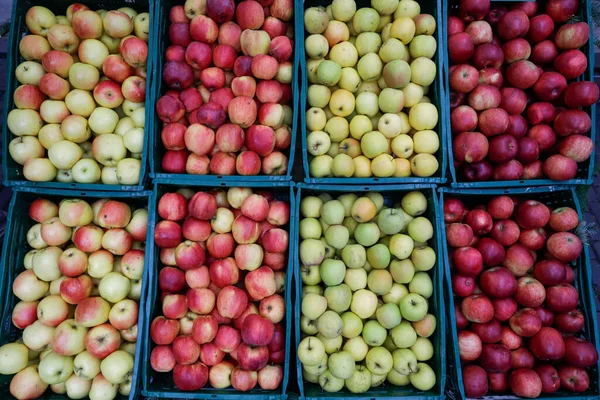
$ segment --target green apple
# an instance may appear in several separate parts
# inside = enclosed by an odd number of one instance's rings
[[[336,199],[339,201],[343,204],[344,208],[344,213],[345,217],[351,217],[352,206],[354,203],[358,198],[357,194],[351,193],[348,193],[341,195]]]
[[[317,82],[320,84],[331,87],[337,84],[341,77],[342,70],[341,69],[342,67],[337,62],[330,60],[324,60],[318,65],[317,70]]]
[[[399,303],[400,299],[409,293],[405,285],[394,282],[389,292],[382,296],[382,300],[386,303],[392,303],[396,305]]]
[[[324,347],[327,354],[332,354],[340,351],[343,344],[343,340],[342,336],[338,336],[334,338],[328,338],[319,332],[316,337],[323,342]],[[325,369],[327,368],[327,364],[325,364]]]
[[[437,66],[430,58],[426,57],[418,57],[412,61],[410,66],[411,72],[411,81],[422,86],[428,86],[432,84],[435,79],[437,72]]]
[[[317,322],[317,328],[321,334],[325,337],[329,339],[333,339],[341,335],[343,327],[343,323],[341,317],[335,312],[331,310],[326,310],[322,315],[318,317]]]
[[[382,346],[386,348],[388,351],[392,352],[397,349],[397,348],[394,343],[391,335],[389,334],[388,334]]]
[[[301,276],[302,282],[306,285],[316,285],[320,283],[321,279],[319,271],[319,265],[314,265],[310,266],[301,266]]]
[[[333,142],[341,142],[349,136],[349,123],[347,119],[340,117],[336,116],[329,119],[326,123],[325,130],[330,136]],[[345,217],[350,216],[350,208],[344,203],[345,209]],[[338,200],[341,201],[339,197]]]
[[[327,40],[324,35],[318,34],[313,34],[308,36],[305,40],[305,51],[307,56],[311,59],[316,59],[314,60],[322,59],[326,57],[329,51],[329,45]],[[318,68],[317,70],[317,77],[318,75]]]
[[[374,245],[367,250],[367,259],[373,268],[378,269],[382,269],[387,268],[390,262],[390,252],[387,244],[379,243]]]
[[[300,244],[300,258],[303,265],[308,266],[312,266],[319,265],[323,260],[325,255],[325,251],[323,243],[319,240],[315,239],[304,239]]]
[[[425,196],[421,192],[417,191],[412,191],[407,194],[402,198],[401,203],[403,210],[407,212],[410,215],[414,217],[418,216],[424,213],[427,209],[427,200]]]
[[[386,15],[392,15],[398,7],[399,0],[371,0],[371,6],[378,11],[379,14],[383,16]]]
[[[303,370],[303,375],[302,373],[303,378],[306,382],[318,384],[319,379],[319,375],[313,374],[309,374],[308,372],[304,371],[304,367]]]
[[[315,335],[319,332],[318,331],[316,323],[317,322],[316,320],[312,320],[303,315],[300,318],[300,322],[301,332],[308,335]]]
[[[328,228],[330,225],[326,223],[322,216],[319,220],[318,220],[321,225],[322,231],[325,232]]]
[[[316,196],[307,196],[302,199],[301,203],[300,208],[302,215],[306,218],[314,218],[318,219],[321,215],[321,209],[323,205],[323,200]]]
[[[357,36],[355,45],[359,56],[363,56],[368,53],[377,53],[380,48],[382,43],[380,35],[374,32],[363,32]]]
[[[369,192],[364,196],[370,199],[375,205],[376,209],[377,214],[378,213],[383,209],[384,203],[384,198],[382,194],[378,192]]]
[[[343,68],[348,67],[354,67],[358,60],[358,52],[355,46],[351,42],[345,41],[337,44],[332,47],[329,53],[329,59],[335,62]],[[341,70],[340,72],[340,79],[341,77]]]
[[[433,356],[434,352],[433,346],[431,342],[428,338],[418,337],[417,340],[410,349],[413,351],[418,361],[426,361],[430,360]]]
[[[408,234],[412,237],[415,242],[425,243],[433,237],[433,226],[431,222],[427,218],[423,217],[417,217],[409,223],[408,228]]]
[[[367,257],[365,248],[359,244],[352,244],[348,245],[342,249],[342,260],[347,267],[351,269],[354,269],[363,267],[366,261]]]
[[[372,124],[370,120],[367,116],[363,115],[356,115],[351,119],[349,127],[350,129],[350,135],[355,139],[360,140],[363,135],[373,130]]]
[[[416,333],[421,337],[430,337],[434,332],[436,328],[436,324],[437,324],[435,316],[431,314],[427,314],[423,319],[419,321],[413,322],[411,324],[415,330]]]
[[[437,48],[437,43],[434,37],[429,35],[416,35],[413,39],[409,45],[409,51],[412,58],[416,59],[420,57],[424,57],[430,59],[434,56]]]
[[[387,332],[385,328],[376,320],[368,320],[364,325],[362,333],[362,337],[369,346],[373,347],[377,346],[381,346],[384,342],[387,336]]]
[[[401,313],[403,318],[409,321],[419,321],[424,318],[427,313],[428,309],[428,303],[426,299],[422,296],[416,293],[411,293],[401,298],[399,305]]]
[[[368,274],[373,269],[369,262],[367,261],[363,267],[363,268],[367,273]]]
[[[368,274],[367,285],[370,290],[377,295],[381,296],[389,292],[392,286],[393,282],[392,276],[387,270],[383,269],[374,269]]]
[[[404,227],[407,223],[404,218],[404,214],[395,208],[387,208],[380,212],[377,218],[377,222],[378,226],[383,233],[387,235],[393,235],[400,232]]]
[[[320,63],[324,61],[324,59],[308,59],[306,63],[307,67],[308,78],[309,82],[314,83],[314,84],[318,83],[317,74],[317,70]]]
[[[344,380],[336,377],[328,370],[319,376],[319,384],[322,390],[326,392],[333,393],[338,392],[343,389],[344,385]]]
[[[309,366],[314,366],[320,363],[326,354],[323,344],[319,339],[313,336],[308,336],[301,341],[298,347],[297,355],[302,364]]]
[[[405,259],[403,260],[393,260],[390,264],[389,270],[395,283],[404,284],[408,284],[413,278],[415,274],[415,267],[410,259]]]
[[[330,259],[334,257],[337,250],[330,245],[329,245],[324,237],[323,237],[319,240],[323,243],[325,250],[325,254],[324,259]]]
[[[306,294],[311,293],[315,293],[321,295],[324,293],[324,290],[321,286],[317,285],[303,285],[302,290],[302,296],[304,297]]]
[[[309,172],[311,176],[316,177],[323,177],[331,175],[331,171],[333,159],[330,155],[325,154],[314,157],[311,161],[309,165]]]
[[[361,83],[361,79],[356,68],[346,67],[342,69],[342,74],[338,84],[339,87],[353,93],[357,91]]]
[[[401,60],[407,63],[410,59],[410,55],[408,50],[404,44],[399,40],[395,38],[390,38],[385,40],[379,50],[378,54],[381,60],[386,64],[395,60]]]
[[[363,246],[368,247],[374,245],[379,239],[380,235],[380,231],[376,223],[372,222],[365,223],[361,223],[356,226],[354,234],[354,237],[359,244]],[[407,258],[410,254],[410,251],[407,256]]]
[[[327,86],[314,84],[309,86],[307,94],[307,100],[310,107],[325,108],[329,102],[331,95],[331,91]]]
[[[313,130],[308,134],[307,139],[307,147],[309,154],[314,156],[325,155],[328,151],[331,146],[331,141],[329,135],[325,132],[321,130]]]
[[[300,237],[303,239],[320,239],[322,232],[321,226],[317,219],[313,218],[305,218],[300,221],[299,227]]]
[[[409,321],[403,320],[400,324],[390,330],[389,335],[391,335],[395,346],[398,348],[409,348],[416,342],[417,336],[415,331],[412,327]]]
[[[390,88],[389,87],[383,89],[379,95],[378,100],[379,107],[382,112],[387,113],[399,113],[404,108],[405,102],[405,96],[403,91],[398,89]]]
[[[361,319],[357,315],[350,311],[346,311],[341,316],[343,324],[342,336],[346,338],[351,339],[359,336],[363,329],[363,323]]]
[[[366,288],[367,284],[367,273],[365,269],[361,268],[355,269],[347,269],[344,281],[344,283],[348,285],[353,292]]]
[[[364,32],[376,32],[379,25],[380,19],[380,15],[376,10],[372,8],[365,7],[357,10],[354,15],[352,20],[354,28],[357,34]]]
[[[332,286],[328,287],[325,291],[325,298],[327,299],[328,307],[332,310],[338,313],[344,312],[349,309],[352,299],[352,292],[349,286],[345,284],[341,284],[337,286]]]
[[[393,359],[392,355],[388,350],[383,347],[375,347],[370,349],[366,357],[366,365],[370,372],[380,375],[386,375],[393,367]]]
[[[405,348],[393,350],[392,356],[393,358],[393,369],[398,373],[406,376],[412,374],[416,370],[416,366],[418,361],[414,353],[411,349]]]
[[[372,292],[364,289],[360,289],[353,293],[353,296],[351,306],[351,311],[361,318],[364,319],[368,318],[375,314],[378,302],[377,296]]]
[[[371,373],[366,367],[362,365],[357,365],[355,370],[351,377],[345,380],[345,384],[348,390],[352,393],[365,393],[370,389],[371,385]]]
[[[338,285],[343,282],[345,276],[346,268],[345,264],[342,260],[324,259],[319,268],[320,273],[322,281],[325,285],[330,286],[334,286]]]
[[[345,216],[345,210],[344,206],[341,201],[337,200],[331,200],[324,203],[321,209],[321,214],[324,221],[329,225],[338,225],[342,223]]]
[[[428,271],[432,269],[435,265],[436,259],[436,255],[433,249],[429,246],[423,245],[424,246],[415,247],[411,255],[411,260],[414,266],[417,271]]]
[[[387,375],[387,381],[391,384],[397,386],[406,386],[410,384],[410,380],[408,376],[409,375],[404,375],[400,374],[394,369],[392,369]]]
[[[361,78],[365,82],[372,82],[376,81],[381,77],[383,69],[384,69],[382,61],[377,53],[367,53],[358,60],[357,66],[357,70]],[[409,69],[410,72],[410,66]]]
[[[344,225],[348,230],[351,237],[353,237],[355,228],[358,224],[358,222],[354,220],[355,219],[350,216],[346,217],[345,217],[343,222],[342,225]]]
[[[389,248],[389,244],[391,236],[383,236],[379,238],[378,244],[382,244]],[[380,235],[384,235],[383,232],[380,231]]]
[[[340,225],[330,225],[325,231],[325,239],[329,245],[336,249],[342,249],[348,244],[349,236],[349,232],[347,228],[343,225],[339,224]]]
[[[395,113],[386,113],[379,119],[377,128],[386,138],[391,139],[396,137],[401,134],[403,126],[403,122],[401,117]],[[381,94],[378,100],[381,101]]]
[[[387,139],[381,132],[377,131],[372,131],[363,135],[361,142],[361,150],[363,155],[371,159],[376,157],[381,154],[385,153],[390,145]]]
[[[313,366],[304,365],[303,367],[303,371],[312,375],[320,375],[326,371],[327,369],[328,354],[325,354],[322,360],[317,364]]]
[[[391,236],[389,247],[390,251],[397,259],[402,260],[406,259],[410,256],[412,252],[414,247],[414,243],[413,239],[409,236],[404,234],[399,233]],[[402,281],[398,283],[403,283]]]
[[[386,381],[387,375],[388,374],[380,375],[372,373],[371,374],[371,380],[372,378],[371,387],[373,387],[371,388],[380,386]]]
[[[412,373],[409,377],[411,384],[417,389],[423,391],[427,391],[434,387],[436,383],[436,376],[434,371],[428,364],[424,363],[419,363],[418,362],[416,372]]]
[[[408,159],[412,155],[414,150],[414,146],[412,138],[406,134],[401,134],[393,138],[391,145],[392,151],[394,155],[400,158]]]
[[[377,320],[381,326],[382,326],[386,329],[391,329],[398,325],[401,321],[401,314],[399,309],[397,305],[393,303],[387,303],[377,309],[376,314]]]
[[[379,111],[378,101],[378,97],[375,93],[369,92],[361,92],[356,97],[356,112],[359,114],[365,115],[371,118],[376,115]]]
[[[326,311],[327,307],[327,299],[323,296],[313,293],[308,293],[302,300],[301,310],[303,315],[312,320],[316,320]]]
[[[426,298],[430,298],[433,293],[433,284],[431,278],[428,273],[424,272],[417,272],[409,284],[408,290],[412,293],[416,293]]]
[[[311,7],[306,10],[304,14],[304,26],[306,30],[310,33],[320,33],[324,32],[327,27],[328,21],[329,23],[329,18],[324,7],[319,6],[317,7]]]
[[[353,373],[355,366],[355,362],[352,356],[349,352],[345,351],[340,351],[342,352],[332,354],[329,356],[328,363],[328,368],[332,373],[336,377],[342,379],[347,379],[351,377]]]
[[[347,340],[343,347],[343,350],[349,352],[352,356],[355,362],[360,362],[364,360],[369,350],[369,347],[362,336],[358,336]]]
[[[354,0],[334,0],[331,4],[331,12],[334,18],[339,21],[345,22],[350,21],[353,17],[356,11],[356,4]]]

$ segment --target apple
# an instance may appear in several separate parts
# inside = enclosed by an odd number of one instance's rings
[[[481,367],[488,372],[496,373],[501,372],[507,372],[511,367],[511,352],[504,344],[484,344],[482,347],[481,355],[478,360]]]
[[[532,369],[522,368],[523,369],[518,369],[511,372],[509,378],[509,387],[514,394],[518,396],[522,396],[534,398],[539,396],[542,391],[542,381],[536,372]]]
[[[590,383],[589,376],[584,368],[569,366],[565,365],[558,368],[558,374],[560,378],[560,386],[565,388],[570,391],[575,392],[582,392],[586,391],[589,387]]]

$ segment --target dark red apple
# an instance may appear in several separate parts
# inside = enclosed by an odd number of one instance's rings
[[[562,136],[566,136],[574,134],[586,134],[591,128],[591,119],[587,112],[580,110],[564,110],[557,115],[553,123],[553,127],[557,135]]]
[[[517,2],[512,4],[509,8],[511,10],[520,10],[522,11],[530,18],[536,15],[538,9],[538,5],[537,2],[530,2],[524,1],[522,2]]]
[[[557,285],[564,282],[566,275],[566,270],[564,264],[558,261],[553,259],[539,261],[539,262],[534,265],[533,276],[537,279],[543,284],[547,286],[552,286]]]
[[[510,134],[515,137],[518,138],[525,136],[527,132],[528,128],[528,124],[526,119],[521,115],[509,115],[509,125],[505,133]]]
[[[539,147],[538,143],[535,139],[528,137],[522,137],[518,139],[518,151],[516,157],[517,160],[524,164],[528,164],[532,162],[537,160],[539,156]]]
[[[600,94],[600,89],[596,83],[589,81],[581,81],[572,83],[568,86],[564,92],[564,101],[566,106],[573,109],[579,108],[588,107],[597,102]]]
[[[498,320],[503,322],[509,320],[512,315],[517,311],[518,305],[515,300],[511,297],[505,297],[507,298],[493,299],[494,317]]]
[[[491,43],[486,43],[477,46],[472,53],[472,62],[475,67],[480,70],[488,67],[497,69],[501,68],[504,61],[504,55],[503,51],[501,47],[495,44]]]
[[[537,65],[528,60],[519,60],[510,65],[505,72],[505,77],[510,85],[518,88],[525,89],[532,87],[537,81],[540,75],[540,70]]]
[[[560,285],[553,286],[546,289],[546,298],[545,305],[551,310],[557,313],[562,313],[574,310],[577,306],[579,298],[579,295],[576,289],[570,284],[558,284]]]
[[[457,272],[464,276],[473,277],[477,276],[481,271],[483,267],[482,257],[478,250],[472,247],[463,247],[456,249],[453,255],[453,264]]]
[[[541,320],[536,311],[530,308],[522,308],[515,313],[509,320],[509,324],[511,329],[518,335],[525,337],[531,337],[540,331],[542,327]]]
[[[462,170],[462,174],[467,181],[486,181],[490,179],[492,175],[492,165],[486,160],[478,162],[465,165]]]
[[[483,344],[481,355],[478,360],[480,366],[487,372],[491,372],[495,373],[500,372],[507,372],[511,367],[511,352],[505,345],[499,344]]]
[[[477,20],[483,20],[486,15],[490,9],[490,0],[460,0],[458,9],[460,17],[466,22],[469,22]]]
[[[530,19],[530,27],[528,32],[527,37],[530,41],[534,43],[538,43],[546,39],[553,33],[554,29],[554,22],[551,17],[546,14],[540,14]]]
[[[556,360],[560,359],[565,355],[566,345],[560,332],[553,328],[549,327],[542,327],[539,332],[532,337],[529,344],[531,351],[538,360]]]
[[[538,125],[543,123],[547,124],[551,124],[556,116],[556,112],[555,108],[551,103],[547,102],[539,102],[531,104],[528,108],[526,113],[527,118],[531,125]]]
[[[461,310],[466,319],[471,322],[482,323],[486,323],[492,320],[494,316],[494,309],[491,301],[487,296],[480,294],[476,294],[464,298],[461,304]]]
[[[490,235],[492,239],[493,239],[503,246],[507,247],[512,245],[516,243],[520,235],[520,229],[518,225],[512,220],[507,219],[501,220],[495,222]]]
[[[562,283],[573,284],[575,278],[574,273],[574,271],[572,267],[568,265],[565,265],[565,269],[566,273],[564,282]]]
[[[512,296],[517,292],[517,281],[514,275],[505,268],[499,267],[495,267],[482,272],[479,282],[482,291],[490,297],[501,298]]]
[[[587,368],[597,364],[598,362],[598,352],[595,346],[590,342],[582,338],[570,336],[564,338],[565,349],[564,360],[570,365],[577,367]]]
[[[550,211],[546,205],[536,200],[526,200],[518,205],[515,211],[515,219],[519,226],[525,229],[535,229],[544,227],[548,222],[550,218]]]
[[[545,299],[546,293],[545,289],[541,282],[534,278],[527,276],[519,278],[517,282],[517,290],[515,296],[515,300],[521,305],[525,307],[534,308],[542,305]]]
[[[478,365],[467,365],[462,371],[463,384],[465,392],[465,396],[471,398],[477,398],[482,397],[487,394],[488,390],[488,381],[486,371]]]
[[[514,210],[514,204],[511,199],[507,196],[496,196],[489,201],[487,209],[490,215],[494,219],[503,219],[510,218]]]
[[[576,260],[580,255],[583,249],[581,241],[577,236],[569,232],[560,232],[552,234],[548,240],[546,248],[554,258],[566,263]]]
[[[523,113],[527,105],[527,95],[523,90],[516,88],[509,87],[505,87],[500,89],[502,99],[500,107],[507,111],[510,114],[515,115]]]
[[[490,11],[486,17],[486,19],[492,26],[496,26],[501,17],[508,11],[507,7],[504,5],[495,3],[495,4],[490,7]]]
[[[532,353],[525,347],[521,347],[512,351],[511,352],[511,369],[528,368],[533,368],[535,364],[535,359]]]
[[[567,86],[567,80],[563,75],[557,72],[543,72],[540,76],[537,82],[533,86],[533,90],[534,94],[538,100],[543,101],[551,102],[561,97]]]
[[[535,308],[536,311],[542,322],[542,326],[551,326],[554,322],[554,313],[546,308],[542,306],[540,306]]]
[[[568,80],[571,80],[576,78],[583,74],[587,68],[588,64],[586,55],[578,49],[571,49],[573,50],[568,50],[560,54],[554,61],[554,68]]]
[[[534,371],[538,374],[542,382],[542,393],[546,394],[550,394],[556,392],[560,387],[560,378],[556,369],[552,366],[548,364],[540,364],[535,367]]]
[[[481,324],[477,323],[473,323],[471,328],[480,338],[483,343],[496,343],[500,341],[502,337],[502,326],[497,319],[492,319],[490,322]]]
[[[518,146],[517,139],[510,135],[506,134],[503,134],[498,136],[494,136],[489,143],[489,158],[491,162],[498,163],[504,163],[514,159],[518,153]]]
[[[585,323],[585,319],[581,311],[577,310],[575,310],[565,313],[559,313],[555,315],[554,322],[554,327],[560,331],[566,333],[575,333],[580,332],[583,328]]]
[[[542,65],[552,63],[559,53],[558,49],[552,40],[544,40],[534,45],[532,52],[529,60],[539,65]]]
[[[497,27],[497,32],[501,39],[508,40],[525,36],[529,29],[529,19],[526,13],[520,10],[512,10],[503,15],[498,22]]]
[[[553,22],[563,23],[569,20],[577,11],[579,7],[579,0],[549,0],[546,4],[545,12],[555,21]]]
[[[489,388],[492,392],[497,393],[505,393],[508,388],[507,373],[488,373],[488,380]]]
[[[556,136],[552,128],[547,125],[542,124],[531,127],[527,132],[527,137],[530,137],[534,139],[538,142],[540,152],[543,152],[551,148],[555,145],[556,141]]]
[[[444,222],[456,222],[462,219],[465,209],[465,207],[461,200],[453,197],[449,197],[444,200]]]
[[[456,302],[455,301],[454,308],[455,313],[456,325],[457,329],[462,329],[466,328],[469,324],[469,322],[462,313],[460,303]]]
[[[467,33],[462,32],[453,35],[448,38],[448,50],[449,60],[453,63],[464,63],[468,61],[473,56],[474,52],[474,47],[470,37]]]
[[[460,93],[451,91],[450,94],[450,108],[453,109],[457,107],[466,103],[467,99],[467,95],[464,93]]]
[[[485,235],[491,231],[493,224],[492,218],[489,213],[484,210],[479,209],[475,209],[468,212],[465,218],[465,223],[469,225],[473,229],[473,233],[476,235],[481,236]]]
[[[589,376],[585,369],[579,367],[563,365],[558,368],[558,372],[560,379],[561,387],[569,391],[579,393],[584,392],[588,389],[590,385],[590,381]]]
[[[521,180],[523,173],[523,168],[522,164],[518,161],[513,159],[509,161],[496,165],[493,172],[492,176],[494,180],[498,181],[502,181],[509,180],[507,181],[517,180]]]
[[[467,277],[459,275],[455,275],[452,279],[452,284],[453,292],[456,296],[460,297],[464,297],[468,296],[472,294],[475,287],[475,282],[473,277]]]
[[[500,108],[491,108],[481,112],[478,119],[479,129],[485,136],[490,137],[495,135],[499,135],[505,132],[508,128],[510,120],[509,119],[509,114],[504,109]]]
[[[491,267],[499,265],[502,263],[505,257],[505,250],[503,246],[494,240],[490,238],[484,237],[479,240],[476,247],[482,255],[482,259],[484,266]]]
[[[455,35],[453,34],[464,32],[465,28],[465,23],[459,18],[455,16],[449,16],[447,22],[447,35],[450,36]]]
[[[542,381],[535,371],[523,368],[524,369],[518,369],[511,372],[509,378],[509,388],[515,395],[524,397],[533,398],[539,397],[542,391]]]

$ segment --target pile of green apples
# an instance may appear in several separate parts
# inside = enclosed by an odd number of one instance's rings
[[[422,14],[420,4],[413,0],[371,0],[371,6],[358,9],[354,0],[334,0],[328,7],[309,7],[304,13],[306,64],[309,82],[306,117],[307,150],[309,154],[309,172],[312,177],[406,177],[410,176],[429,177],[438,172],[439,164],[435,156],[441,146],[436,129],[438,121],[438,110],[427,95],[436,77],[437,66],[432,59],[437,49],[435,17],[429,14]]]
[[[363,393],[386,382],[398,386],[413,385],[417,390],[428,391],[436,384],[436,374],[429,364],[434,354],[434,348],[430,338],[436,327],[436,317],[429,312],[429,300],[433,294],[433,284],[430,274],[436,263],[436,253],[427,243],[435,236],[433,223],[421,215],[427,210],[427,198],[420,192],[414,191],[405,194],[399,203],[386,206],[382,194],[375,192],[364,193],[360,198],[355,194],[342,194],[334,200],[329,194],[309,195],[301,200],[300,242],[299,251],[301,278],[303,282],[300,325],[302,338],[297,350],[298,357],[302,364],[304,381],[318,384],[325,392],[338,392],[344,388],[353,393]]]

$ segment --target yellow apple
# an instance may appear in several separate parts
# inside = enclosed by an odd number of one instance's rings
[[[353,159],[355,166],[355,177],[372,177],[371,166],[371,162],[368,158],[362,155]]]
[[[410,124],[414,129],[419,130],[428,130],[432,129],[437,125],[438,119],[438,113],[437,109],[433,104],[429,103],[420,103],[410,108],[409,119]]]
[[[411,161],[411,169],[412,173],[416,176],[423,177],[428,177],[433,175],[439,168],[439,164],[437,160],[434,155],[423,153],[414,156]]]
[[[415,152],[419,154],[423,153],[430,154],[435,154],[439,149],[440,144],[439,142],[439,138],[436,132],[431,130],[425,130],[416,132],[413,136],[414,148]]]

